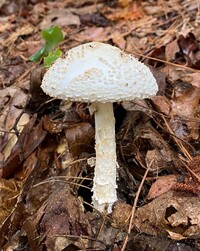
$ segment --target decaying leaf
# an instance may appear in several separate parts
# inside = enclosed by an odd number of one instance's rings
[[[161,176],[160,175],[152,185],[148,193],[147,198],[149,200],[155,199],[156,197],[160,196],[165,193],[169,191],[170,190],[172,190],[173,186],[177,183],[178,175],[172,174],[171,175]]]
[[[22,180],[23,180],[20,185],[20,190],[16,197],[16,201],[13,200],[14,206],[11,208],[7,208],[10,212],[6,219],[5,219],[1,225],[0,230],[0,247],[3,251],[3,247],[5,248],[9,246],[11,246],[15,243],[16,247],[22,246],[20,245],[23,244],[19,241],[20,237],[20,232],[18,231],[25,215],[24,200],[24,199],[27,194],[28,189],[29,190],[33,183],[35,177],[34,173],[38,173],[37,164],[37,158],[35,153],[34,153],[29,156],[29,158],[25,160],[24,166],[26,166],[27,167]],[[15,181],[20,180],[19,176]]]
[[[157,95],[156,96],[151,98],[151,100],[152,100],[155,107],[157,111],[164,114],[164,115],[168,115],[170,114],[171,106],[170,102],[165,96],[161,96]]]
[[[16,202],[20,189],[21,185],[21,181],[14,179],[7,180],[5,179],[1,179],[0,182],[0,202],[1,206],[0,211],[0,226],[2,223],[11,212]]]
[[[80,123],[67,126],[67,127],[65,130],[65,134],[66,138],[69,148],[70,153],[75,157],[75,156],[79,156],[85,152],[93,152],[94,146],[93,148],[94,140],[94,129],[89,123],[85,122],[81,123]]]
[[[1,130],[5,131],[9,131],[13,128],[23,111],[27,103],[28,99],[28,95],[18,88],[14,87],[9,87],[2,90],[1,89],[0,96],[0,126]]]
[[[180,50],[177,40],[173,40],[173,41],[166,45],[165,52],[166,60],[169,62],[174,62],[176,58],[178,53]]]
[[[184,82],[180,81],[181,82],[176,82],[175,87],[175,92],[174,96],[171,100],[171,115],[170,124],[172,129],[177,137],[187,140],[187,141],[192,140],[197,140],[199,137],[199,130],[200,120],[198,119],[200,114],[199,102],[200,98],[200,88],[196,87]]]
[[[47,133],[48,132],[44,131],[42,127],[43,121],[41,121],[33,130],[34,124],[35,126],[36,118],[32,117],[29,122],[23,129],[18,139],[18,140],[12,149],[11,153],[8,158],[4,161],[0,163],[1,171],[1,177],[7,178],[12,176],[14,174],[19,171],[19,165],[35,150],[45,137]]]
[[[199,219],[200,211],[200,199],[196,197],[185,195],[181,193],[180,194],[173,191],[170,191],[153,200],[153,201],[142,207],[138,208],[136,213],[135,218],[134,226],[138,228],[140,232],[144,232],[153,235],[159,235],[165,236],[166,234],[173,239],[180,240],[189,237],[194,237],[199,235],[200,227],[200,217]]]
[[[18,38],[19,36],[28,35],[34,32],[35,30],[34,26],[33,26],[29,23],[25,24],[27,25],[23,25],[23,26],[18,28],[15,32],[11,33],[9,37],[5,40],[4,39],[4,44],[2,45],[7,46],[8,46],[15,42]]]
[[[185,37],[183,35],[179,35],[178,39],[177,37],[177,42],[180,48],[180,50],[185,61],[187,66],[192,67],[196,69],[200,69],[200,55],[197,54],[199,44],[195,37],[193,33],[189,32]],[[181,60],[182,62],[182,59]]]
[[[12,130],[9,132],[6,133],[9,134],[7,139],[7,143],[3,149],[3,151],[2,151],[4,162],[10,155],[12,150],[18,139],[17,135],[20,134],[24,127],[29,121],[29,115],[27,113],[23,113],[20,118],[16,125],[15,124],[16,131],[14,130]]]
[[[53,192],[48,200],[47,200],[45,209],[44,210],[44,214],[38,227],[41,235],[42,239],[45,239],[44,243],[46,247],[53,250],[55,246],[59,246],[59,250],[63,250],[60,248],[67,248],[72,244],[80,249],[85,249],[88,244],[89,238],[92,234],[91,228],[87,218],[83,211],[83,205],[82,208],[78,198],[72,194],[68,185],[62,185]],[[81,235],[88,236],[88,239],[84,238],[81,238]]]
[[[123,202],[117,202],[114,206],[112,214],[112,218],[117,226],[118,227],[127,229],[126,228],[128,227],[131,214],[132,210],[132,206]]]
[[[26,94],[21,90],[18,88],[13,87],[9,87],[4,89],[0,92],[0,161],[5,161],[5,159],[9,156],[11,151],[17,140],[17,135],[29,121],[29,115],[25,113],[24,112],[25,107],[29,99],[27,94]]]
[[[109,19],[113,21],[120,20],[120,19],[131,20],[135,20],[140,19],[143,15],[143,11],[141,6],[136,2],[126,2],[121,1],[120,0],[118,8],[117,6],[114,8],[109,8],[107,5],[102,11],[102,13]],[[124,7],[121,7],[122,6]]]
[[[199,88],[200,88],[200,73],[198,72],[195,73],[187,74],[182,77],[181,79],[182,81],[190,83],[190,84]]]
[[[44,125],[43,123],[44,128],[48,133],[52,134],[56,134],[61,133],[62,129],[63,129],[64,125],[62,121],[55,121],[51,120],[47,115],[45,118],[44,116]]]
[[[173,166],[175,160],[174,155],[172,151],[167,143],[161,136],[161,135],[156,132],[151,126],[144,128],[141,127],[138,132],[138,134],[135,140],[135,143],[138,149],[142,147],[143,144],[147,144],[149,145],[149,151],[148,149],[145,156],[142,156],[138,151],[138,155],[137,153],[136,158],[141,164],[142,162],[144,166],[145,164],[146,163],[151,164],[150,170],[156,172],[154,173],[158,173],[160,170],[167,169],[171,169],[171,166]],[[148,155],[151,153],[150,152],[150,151],[154,151],[152,156],[152,153],[149,159]],[[144,161],[143,157],[145,157],[146,161]],[[141,143],[144,142],[146,143]]]

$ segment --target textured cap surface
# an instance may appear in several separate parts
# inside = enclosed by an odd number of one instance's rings
[[[158,87],[156,81],[148,67],[141,63],[134,57],[122,51],[116,47],[106,44],[98,42],[90,42],[73,48],[66,53],[65,58],[59,58],[50,68],[45,75],[42,82],[42,88],[48,95],[65,100],[87,102],[114,102],[126,100],[132,100],[136,98],[146,98],[154,95],[158,92]]]

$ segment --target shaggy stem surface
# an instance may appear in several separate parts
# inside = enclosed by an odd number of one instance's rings
[[[112,210],[112,206],[117,199],[116,189],[117,187],[116,181],[117,163],[116,152],[115,129],[115,121],[113,109],[113,103],[95,103],[95,139],[96,143],[95,147],[96,151],[96,162],[94,178],[93,191],[93,204],[95,208],[102,212],[106,209],[109,214]]]

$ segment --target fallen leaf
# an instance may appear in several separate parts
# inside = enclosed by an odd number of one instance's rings
[[[183,56],[185,60],[187,66],[190,67],[196,68],[195,66],[196,62],[195,61],[195,56],[191,53],[195,53],[196,50],[197,52],[198,47],[198,43],[194,35],[190,32],[184,37],[183,35],[179,35],[177,41],[179,45]],[[177,60],[181,63],[182,59],[177,58]],[[197,68],[198,70],[198,67]]]
[[[10,131],[11,130],[22,113],[28,100],[28,95],[18,88],[14,87],[9,87],[2,90],[1,89],[0,96],[0,110],[1,114],[0,123],[0,128],[6,131]]]
[[[4,162],[10,155],[12,150],[18,139],[17,134],[20,134],[24,127],[29,121],[30,118],[28,114],[27,113],[23,113],[20,118],[18,122],[16,123],[15,127],[17,131],[17,132],[13,130],[9,132],[8,139],[7,137],[7,142],[4,147],[2,151],[3,157]]]
[[[119,6],[119,9],[117,6],[114,8],[108,7],[110,6],[105,6],[101,11],[106,17],[108,19],[113,21],[117,21],[121,19],[127,20],[131,20],[131,21],[140,19],[144,15],[143,12],[142,7],[136,2],[131,2],[122,7]],[[121,1],[120,5],[124,5]]]
[[[196,72],[196,73],[187,74],[181,77],[181,79],[182,81],[190,83],[190,84],[199,88],[200,88],[200,73]]]
[[[170,170],[175,163],[176,161],[173,153],[168,144],[162,137],[153,127],[149,126],[144,126],[140,128],[139,128],[137,132],[137,134],[134,141],[136,146],[141,152],[138,152],[136,156],[135,157],[139,163],[143,166],[146,166],[146,164],[150,164],[150,171],[156,173],[157,173],[164,169],[166,170]],[[150,152],[152,152],[149,159],[148,158],[148,154],[149,156]],[[149,149],[145,146],[149,146],[150,149]]]
[[[0,247],[1,249],[7,245],[12,245],[13,243],[13,239],[15,239],[15,236],[19,235],[19,231],[17,230],[22,227],[22,223],[25,215],[25,211],[27,208],[25,209],[24,204],[24,200],[27,195],[27,191],[29,190],[33,183],[34,178],[35,178],[33,174],[34,172],[37,173],[39,169],[37,165],[37,158],[35,153],[34,153],[30,155],[30,157],[25,161],[25,165],[28,165],[29,172],[26,172],[27,175],[21,184],[23,186],[20,186],[20,191],[17,197],[16,198],[15,204],[7,218],[4,220],[0,228],[0,237],[1,235],[0,242]],[[40,196],[41,198],[41,193]]]
[[[43,127],[45,130],[46,131],[50,133],[51,134],[56,134],[61,133],[62,129],[63,129],[64,125],[62,121],[54,121],[52,120],[47,116],[44,117],[44,122]]]
[[[178,82],[177,80],[175,87],[175,93],[174,98],[170,99],[171,107],[171,114],[170,125],[176,136],[180,138],[188,141],[191,140],[197,140],[199,137],[199,123],[198,119],[197,119],[200,113],[199,105],[200,95],[200,89],[185,82],[180,81]]]
[[[180,50],[180,48],[178,44],[177,40],[173,40],[173,41],[166,45],[165,52],[166,60],[169,62],[174,62],[177,56],[177,52],[178,54]]]
[[[200,213],[200,199],[196,197],[190,196],[192,197],[185,196],[181,192],[181,194],[170,191],[158,197],[151,202],[137,209],[135,216],[134,225],[140,232],[143,232],[148,234],[160,236],[165,236],[170,230],[170,237],[176,240],[180,240],[189,237],[191,238],[199,235],[200,227],[200,221],[199,217]]]
[[[8,180],[4,179],[0,179],[0,202],[1,206],[0,211],[0,226],[6,218],[11,212],[16,202],[18,194],[19,194],[21,185],[21,181],[20,181],[16,179],[10,179]]]
[[[15,173],[20,171],[19,169],[19,165],[34,151],[43,140],[46,136],[47,132],[43,130],[42,125],[43,127],[43,120],[34,128],[35,123],[37,118],[33,117],[32,117],[28,123],[23,129],[19,136],[18,140],[14,146],[9,157],[7,158],[5,162],[3,160],[0,164],[1,169],[2,171],[2,175],[1,173],[2,178],[8,178],[14,175]]]
[[[118,227],[127,229],[126,228],[128,227],[130,218],[131,217],[132,207],[131,205],[124,203],[126,202],[121,202],[119,201],[114,205],[112,213],[112,218],[114,222],[117,226]]]
[[[134,23],[130,23],[128,24],[124,21],[120,21],[115,27],[109,26],[104,28],[100,27],[86,27],[88,28],[84,30],[75,35],[76,40],[81,41],[85,41],[85,42],[89,41],[93,41],[106,42],[110,40],[110,39],[114,41],[118,47],[119,46],[121,49],[125,49],[125,42],[124,37],[131,33],[131,32],[136,28]]]
[[[8,157],[8,156],[11,149],[15,143],[16,140],[17,126],[21,116],[23,116],[23,119],[28,118],[27,114],[22,115],[25,107],[28,101],[28,95],[18,88],[13,87],[9,87],[0,91],[0,154],[0,161],[6,160],[4,159]],[[25,123],[24,121],[23,124]],[[10,143],[13,142],[12,144]]]
[[[80,21],[79,16],[72,13],[73,12],[65,8],[60,7],[60,9],[58,13],[58,9],[52,6],[46,14],[44,19],[42,21],[39,26],[42,31],[48,27],[51,27],[52,25],[56,25],[60,27],[61,28],[72,25],[74,26],[78,26],[80,25]]]
[[[109,25],[109,21],[102,15],[99,13],[86,13],[88,14],[84,14],[80,15],[80,20],[83,25],[91,26],[102,27],[107,27]]]
[[[170,114],[171,106],[170,102],[167,98],[166,96],[161,96],[157,95],[151,98],[151,100],[152,100],[155,107],[157,111],[163,113],[163,114],[168,116]]]
[[[77,157],[84,153],[85,152],[93,152],[94,150],[94,129],[89,123],[85,122],[82,123],[74,124],[67,126],[67,128],[65,130],[65,134],[69,149],[70,153],[75,157]]]
[[[170,174],[172,175],[160,176],[159,176],[153,184],[152,184],[147,196],[147,199],[150,200],[154,199],[159,196],[160,196],[165,193],[171,190],[176,183],[177,183],[178,175]]]
[[[66,248],[72,244],[76,246],[80,249],[85,249],[88,244],[88,240],[81,237],[82,236],[86,236],[90,237],[92,233],[91,227],[86,216],[83,211],[83,207],[80,200],[75,196],[72,193],[69,186],[61,183],[62,185],[58,186],[56,190],[52,192],[51,196],[47,200],[45,210],[39,226],[41,236],[45,239],[44,243],[47,248],[54,249],[56,244],[57,245],[61,246],[62,243],[58,244],[59,238],[63,236],[66,241],[64,243],[64,248]]]
[[[6,40],[5,38],[3,46],[4,45],[6,47],[10,46],[13,42],[14,44],[16,40],[17,40],[19,36],[22,36],[32,34],[35,30],[34,26],[30,25],[32,24],[26,23],[28,24],[21,26],[23,27],[19,27],[15,32],[10,33],[10,35]]]

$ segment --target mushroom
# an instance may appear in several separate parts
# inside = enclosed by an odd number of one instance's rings
[[[91,104],[91,108],[94,112],[95,120],[95,139],[96,161],[94,174],[93,187],[92,189],[93,193],[92,200],[94,207],[101,212],[107,209],[107,213],[111,213],[113,204],[117,199],[116,184],[117,170],[116,144],[115,137],[115,121],[113,109],[113,103],[116,102],[147,98],[156,94],[158,90],[156,82],[149,68],[132,56],[122,51],[118,48],[101,42],[90,42],[71,49],[66,53],[64,58],[59,58],[49,69],[44,76],[41,87],[48,95],[65,100],[74,101],[87,102]]]

